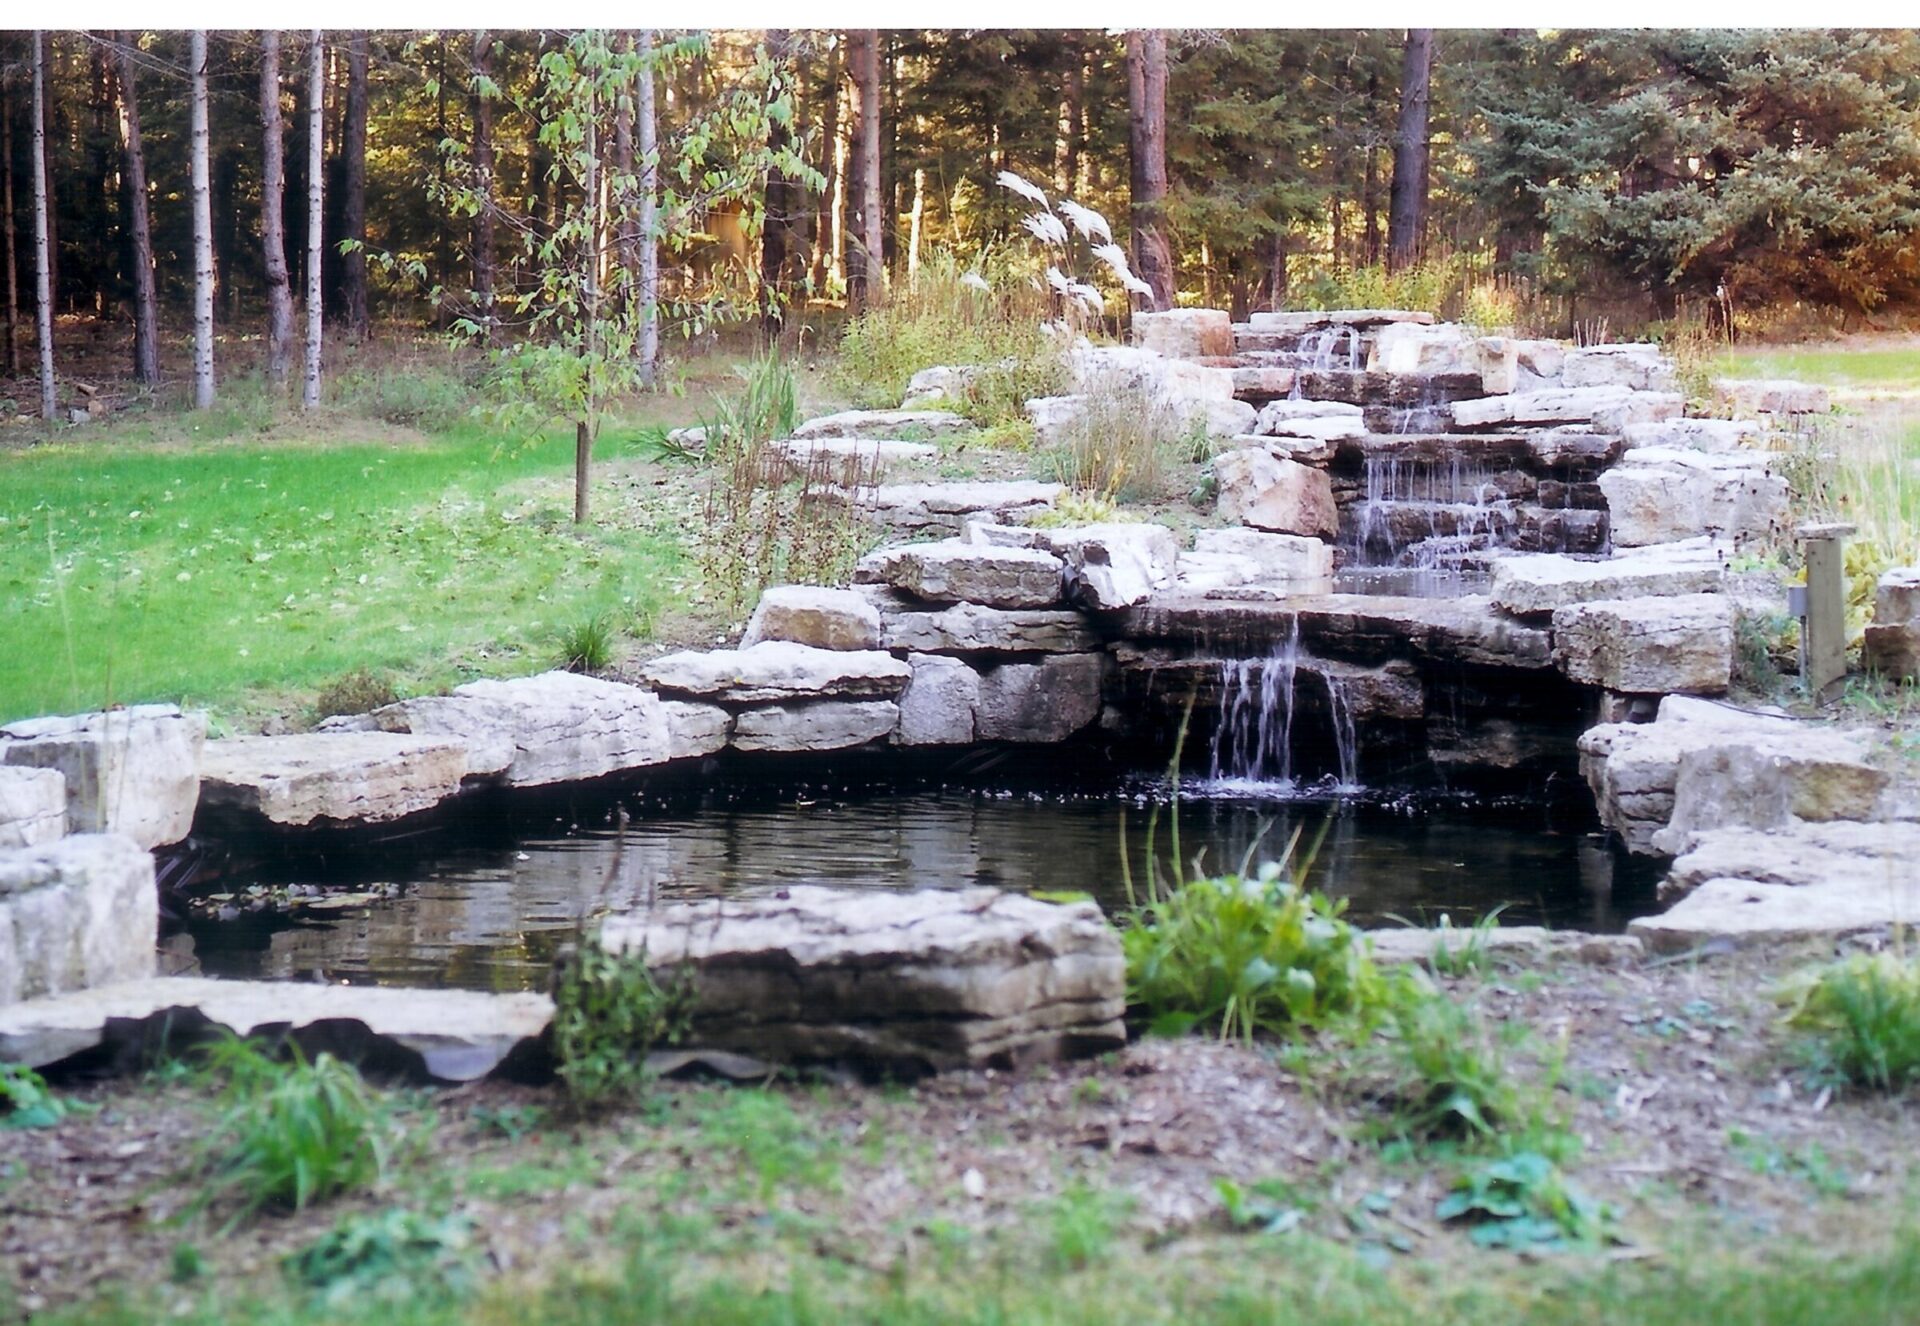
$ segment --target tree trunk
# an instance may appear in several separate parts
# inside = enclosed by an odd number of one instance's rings
[[[313,30],[310,35],[308,133],[308,214],[305,366],[302,396],[303,409],[313,409],[319,405],[323,346],[323,189],[325,129],[325,44],[322,30]]]
[[[13,100],[11,81],[0,71],[0,159],[0,193],[0,206],[5,213],[6,311],[6,341],[4,349],[4,371],[8,378],[18,375],[18,334],[19,312],[17,248],[15,218],[13,122],[12,110]]]
[[[366,337],[370,326],[367,262],[363,246],[366,238],[366,152],[368,109],[369,32],[360,29],[350,33],[347,56],[347,85],[341,151],[344,157],[343,203],[342,216],[343,238],[355,244],[343,256],[344,321],[349,338],[356,343]],[[442,81],[442,115],[444,111],[445,77]],[[445,42],[440,42],[443,58]]]
[[[633,223],[633,188],[634,156],[633,137],[634,97],[631,88],[616,97],[613,115],[612,179],[609,183],[610,223],[615,261],[627,278],[622,284],[630,295],[630,282],[635,266],[637,254]],[[622,55],[631,55],[633,47],[631,33],[620,37],[619,50]]]
[[[191,195],[194,256],[194,404],[197,409],[210,408],[215,398],[213,330],[214,276],[209,147],[207,62],[208,44],[205,30],[191,31],[189,65],[191,96]]]
[[[1289,273],[1289,234],[1284,227],[1276,230],[1272,236],[1267,281],[1267,307],[1273,311],[1280,311],[1286,308],[1290,288]]]
[[[1418,260],[1425,228],[1425,214],[1422,182],[1426,168],[1433,29],[1407,29],[1403,57],[1400,107],[1391,187],[1388,245],[1388,267],[1397,270]]]
[[[651,64],[654,42],[653,30],[642,30],[635,48],[642,57],[635,112],[639,177],[639,197],[634,226],[639,247],[639,293],[641,301],[640,356],[643,380],[651,387],[659,364],[659,255],[657,230],[658,128],[653,70]]]
[[[870,304],[882,279],[880,268],[884,260],[880,211],[881,184],[879,150],[880,128],[878,30],[853,30],[848,33],[847,66],[852,88],[850,134],[851,146],[847,171],[848,223],[844,248],[849,306],[856,315]]]
[[[782,329],[787,295],[786,271],[796,219],[804,198],[798,187],[776,163],[769,169],[764,190],[764,213],[760,266],[762,332],[769,341],[777,339]],[[778,85],[768,91],[770,97],[793,90],[794,41],[790,31],[782,29],[767,32],[767,48],[777,70]],[[769,121],[768,146],[772,153],[790,152],[793,141],[792,122]]]
[[[290,367],[293,339],[293,309],[287,260],[284,214],[285,173],[280,70],[280,34],[275,30],[261,31],[260,100],[263,132],[262,227],[268,315],[267,368],[271,382],[284,386]]]
[[[491,342],[495,285],[494,220],[494,183],[495,165],[492,97],[483,84],[491,84],[494,35],[486,30],[474,34],[471,61],[473,88],[472,94],[474,187],[480,198],[472,230],[472,272],[476,321],[481,328],[481,342]]]
[[[55,166],[54,153],[60,141],[56,128],[58,99],[54,81],[57,70],[53,34],[50,30],[37,33],[35,57],[43,66],[43,85],[42,100],[36,118],[44,135],[44,148],[41,159],[48,178],[47,245],[48,282],[51,300],[57,301],[60,288],[59,212],[57,190],[61,177]]]
[[[840,194],[839,149],[842,128],[839,115],[841,68],[841,45],[836,41],[828,52],[825,76],[819,85],[824,96],[819,139],[823,147],[821,166],[824,179],[814,227],[814,248],[811,276],[813,286],[817,291],[826,287],[835,256],[838,252],[837,244],[839,209],[836,201]]]
[[[589,519],[591,453],[597,421],[597,402],[594,391],[599,293],[598,273],[600,232],[597,109],[590,101],[584,120],[584,140],[582,147],[584,203],[587,209],[587,223],[582,229],[580,261],[583,278],[581,305],[581,348],[585,362],[586,391],[580,416],[576,421],[576,443],[574,523],[583,526]]]
[[[56,416],[51,277],[51,246],[49,226],[46,127],[46,106],[48,71],[48,45],[35,32],[32,92],[33,135],[32,154],[32,180],[36,259],[36,327],[41,389],[41,418],[50,423]]]
[[[1065,196],[1076,192],[1083,129],[1085,78],[1084,58],[1077,40],[1070,35],[1064,38],[1071,61],[1064,77],[1057,118],[1054,181],[1057,192]]]
[[[1132,264],[1137,275],[1153,289],[1152,295],[1140,297],[1148,310],[1165,310],[1173,307],[1174,287],[1171,252],[1164,230],[1164,204],[1168,189],[1165,111],[1167,72],[1166,36],[1163,30],[1129,30],[1126,59],[1128,77],[1131,214],[1133,246]]]
[[[134,53],[138,33],[120,32],[115,34],[120,129],[129,219],[135,330],[133,353],[135,377],[141,383],[151,385],[158,382],[157,305],[144,144],[139,111]]]

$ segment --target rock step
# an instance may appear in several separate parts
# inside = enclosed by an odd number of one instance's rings
[[[849,410],[807,420],[794,429],[792,439],[796,441],[825,438],[859,438],[890,439],[905,431],[915,430],[937,436],[969,431],[975,426],[964,417],[946,410]]]
[[[0,1060],[42,1069],[82,1056],[105,1055],[110,1065],[129,1068],[165,1045],[222,1035],[289,1037],[310,1054],[324,1050],[382,1072],[423,1080],[465,1082],[498,1073],[538,1072],[546,1060],[539,1043],[552,1017],[553,1005],[546,995],[162,977],[103,985],[87,990],[0,1007]]]

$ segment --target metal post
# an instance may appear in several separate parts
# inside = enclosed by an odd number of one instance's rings
[[[1844,561],[1844,540],[1855,532],[1855,525],[1843,523],[1811,523],[1797,527],[1796,535],[1804,545],[1806,585],[1802,615],[1802,681],[1807,692],[1816,698],[1846,674],[1846,624],[1847,588]]]

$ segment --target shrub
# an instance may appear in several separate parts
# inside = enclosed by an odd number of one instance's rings
[[[557,965],[553,985],[555,1011],[550,1030],[558,1076],[575,1111],[588,1114],[638,1097],[652,1080],[645,1059],[654,1048],[677,1043],[688,1028],[692,1004],[691,983],[682,979],[663,984],[652,973],[644,954],[611,953],[595,935],[583,935]]]
[[[316,697],[314,707],[316,720],[340,715],[360,715],[395,702],[400,698],[388,677],[361,666],[322,686]]]
[[[1784,986],[1780,997],[1789,1004],[1788,1022],[1804,1034],[1804,1047],[1816,1072],[1849,1084],[1887,1092],[1903,1090],[1920,1077],[1920,965],[1900,953],[1887,952],[1855,956],[1797,976]]]
[[[1339,917],[1344,905],[1288,879],[1284,862],[1269,862],[1251,878],[1239,873],[1195,879],[1161,890],[1126,915],[1121,936],[1127,966],[1130,1004],[1143,1012],[1156,1034],[1179,1034],[1198,1026],[1217,1026],[1219,1037],[1251,1040],[1256,1032],[1284,1033],[1341,1019],[1368,1016],[1381,1005],[1388,984],[1366,950],[1362,935]]]
[[[15,1129],[47,1127],[59,1122],[70,1112],[67,1103],[52,1092],[39,1074],[23,1065],[0,1063],[0,1128]]]
[[[330,1196],[373,1184],[384,1175],[393,1125],[387,1109],[352,1066],[324,1052],[310,1061],[294,1047],[290,1062],[277,1061],[245,1041],[231,1040],[215,1045],[209,1053],[213,1071],[224,1079],[219,1112],[202,1164],[211,1178],[207,1198],[234,1196],[242,1203],[236,1220],[268,1207],[298,1210]]]
[[[560,666],[570,672],[592,674],[603,671],[613,663],[616,633],[612,613],[600,613],[565,628],[560,634]]]

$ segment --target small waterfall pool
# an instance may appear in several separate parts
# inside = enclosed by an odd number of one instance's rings
[[[490,815],[382,843],[245,858],[237,854],[203,872],[197,892],[226,898],[185,914],[162,943],[176,961],[215,976],[428,985],[498,990],[537,987],[583,906],[637,907],[651,897],[718,896],[749,885],[815,882],[880,889],[992,885],[1023,891],[1084,891],[1113,911],[1125,906],[1121,851],[1143,881],[1150,818],[1159,806],[1154,853],[1169,866],[1171,806],[1165,778],[1134,776],[1064,787],[1047,777],[1049,754],[1030,754],[1025,768],[983,785],[815,789],[756,782],[545,808],[539,815]],[[1227,779],[1183,784],[1179,816],[1182,851],[1210,873],[1276,858],[1297,828],[1304,844],[1326,829],[1308,881],[1350,901],[1350,917],[1368,923],[1469,921],[1501,907],[1501,920],[1611,932],[1652,907],[1657,873],[1539,805],[1394,801]],[[306,903],[249,910],[261,897],[314,894]],[[623,834],[612,819],[623,804],[632,816]]]

